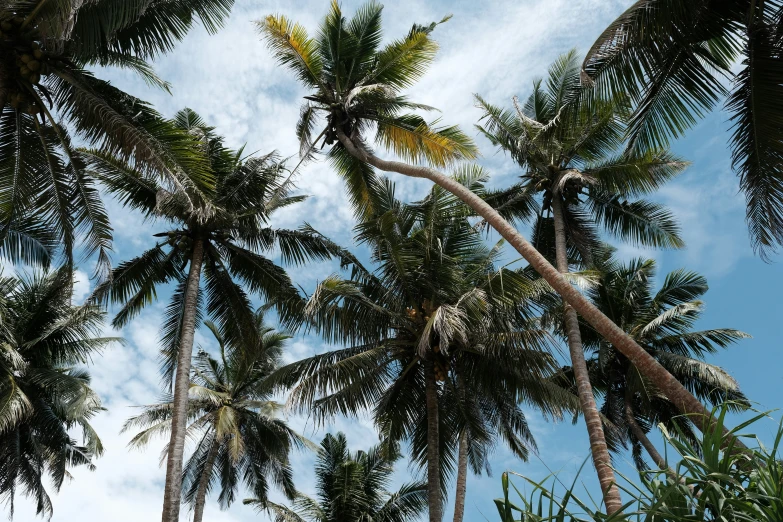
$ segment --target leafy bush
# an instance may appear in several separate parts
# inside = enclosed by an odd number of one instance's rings
[[[783,438],[783,423],[779,424],[773,444],[769,449],[754,435],[741,432],[769,415],[762,412],[728,432],[753,444],[746,449],[736,447],[734,439],[721,433],[727,411],[725,404],[712,412],[717,421],[715,429],[705,433],[696,445],[664,431],[664,437],[679,459],[677,465],[668,470],[651,470],[640,473],[638,485],[623,477],[623,484],[619,484],[627,501],[621,514],[607,515],[575,496],[576,478],[571,486],[558,491],[556,477],[550,476],[539,482],[519,475],[532,489],[526,496],[510,481],[508,472],[502,475],[503,498],[495,500],[501,522],[581,522],[602,521],[669,522],[748,522],[783,522],[783,465],[780,454],[780,445]],[[511,488],[519,499],[514,503],[511,499]],[[553,486],[547,486],[551,478]]]

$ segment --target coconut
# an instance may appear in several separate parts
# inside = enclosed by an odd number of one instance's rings
[[[33,53],[33,55],[35,59],[39,59],[43,58],[44,54],[42,50],[40,49],[35,49]]]
[[[8,21],[4,21],[0,23],[0,30],[1,28],[4,32],[8,32],[13,29],[13,25],[9,22]]]
[[[27,67],[32,71],[37,71],[41,68],[41,64],[39,61],[35,60],[31,60],[27,63]]]
[[[36,73],[32,73],[29,78],[29,81],[34,84],[38,84],[40,80],[40,74]]]
[[[20,58],[23,63],[27,63],[31,61],[32,60],[32,56],[28,54],[22,54]]]

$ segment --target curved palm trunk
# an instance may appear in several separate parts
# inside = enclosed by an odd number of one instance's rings
[[[204,249],[203,240],[197,238],[193,244],[189,270],[184,299],[184,308],[179,350],[175,377],[171,435],[168,451],[162,522],[178,522],[181,498],[182,474],[186,429],[191,360],[196,321],[199,285]]]
[[[200,478],[194,506],[194,513],[193,522],[202,522],[203,514],[207,490],[216,458],[220,447],[216,440],[213,440],[202,474]]]
[[[574,373],[580,405],[584,415],[589,437],[592,457],[602,490],[604,500],[608,515],[621,509],[622,502],[615,478],[601,420],[592,390],[585,358],[576,310],[564,300],[564,320],[570,356]],[[554,222],[557,267],[561,273],[569,273],[567,255],[566,232],[561,197],[556,192],[552,199],[552,206]]]
[[[590,325],[631,361],[641,374],[653,382],[682,413],[692,415],[694,423],[704,431],[715,425],[715,421],[703,405],[657,361],[568,282],[516,229],[485,201],[455,180],[431,168],[380,159],[356,144],[344,134],[341,128],[337,126],[336,131],[341,143],[351,155],[383,171],[397,173],[411,177],[428,179],[458,197],[495,229]],[[724,428],[723,433],[732,439],[737,449],[746,447]]]
[[[453,522],[463,522],[466,493],[467,467],[467,448],[468,442],[467,431],[464,430],[460,435],[458,451],[458,466],[456,483],[455,506]]]
[[[427,488],[430,522],[442,522],[442,503],[440,473],[440,460],[439,413],[437,391],[437,383],[434,368],[434,362],[430,360],[424,360],[427,425],[427,472],[428,484]]]

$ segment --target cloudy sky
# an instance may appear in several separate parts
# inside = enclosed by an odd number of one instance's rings
[[[754,336],[713,360],[727,367],[761,408],[783,407],[780,344],[783,333],[776,296],[783,290],[778,264],[763,264],[750,250],[744,225],[743,200],[728,161],[726,115],[717,111],[673,147],[677,153],[694,163],[679,179],[661,191],[657,198],[671,207],[681,221],[688,247],[678,252],[647,252],[621,247],[623,256],[645,255],[658,260],[661,274],[683,266],[706,274],[711,285],[702,327],[734,327]],[[414,100],[441,108],[443,121],[460,125],[471,134],[480,114],[471,101],[474,92],[497,104],[509,104],[512,95],[527,96],[531,83],[560,54],[574,47],[583,52],[599,32],[630,3],[616,0],[514,0],[446,2],[404,0],[386,5],[384,16],[387,39],[404,34],[413,22],[428,23],[452,12],[453,19],[436,30],[442,51],[426,77],[409,93]],[[281,13],[303,23],[312,33],[329,6],[327,0],[288,2],[239,0],[226,27],[215,36],[195,29],[173,54],[156,62],[158,73],[173,84],[173,96],[148,88],[130,73],[112,70],[100,72],[115,84],[152,103],[168,117],[185,106],[196,110],[236,147],[247,144],[247,151],[277,151],[289,157],[299,150],[293,133],[303,92],[289,72],[277,67],[258,35],[252,22],[270,13]],[[109,409],[94,421],[107,449],[95,472],[75,469],[73,478],[54,499],[55,522],[156,520],[160,515],[164,472],[158,463],[162,440],[143,452],[130,452],[125,448],[131,434],[119,434],[123,421],[135,411],[132,406],[154,402],[159,392],[157,329],[167,296],[122,331],[129,345],[108,350],[93,366],[94,385]],[[526,464],[514,459],[502,448],[497,449],[492,462],[494,476],[469,479],[466,520],[496,519],[492,499],[500,495],[499,473],[508,468],[540,480],[552,470],[570,478],[589,453],[582,423],[548,424],[533,412],[528,415],[541,451]],[[297,188],[312,198],[278,215],[279,226],[295,227],[306,221],[341,244],[351,246],[352,215],[339,180],[324,163],[312,163],[302,172]],[[157,226],[108,202],[116,232],[115,262],[132,257],[149,244]],[[368,419],[340,419],[316,430],[305,419],[290,417],[291,424],[317,442],[326,431],[344,430],[354,448],[365,447],[378,439]],[[509,185],[519,173],[509,160],[477,136],[483,155],[479,161],[491,171],[493,185]],[[212,522],[267,519],[239,503],[225,512],[210,498],[205,517]],[[337,268],[325,263],[291,271],[292,277],[307,290]],[[292,360],[328,349],[314,337],[298,337],[292,341],[287,358]],[[304,491],[312,491],[311,454],[295,455],[297,486]],[[401,195],[413,200],[428,189],[426,182],[397,179]],[[17,503],[16,521],[33,520],[34,506],[20,497]],[[81,268],[77,299],[90,291],[88,261]],[[359,3],[354,0],[343,2],[344,11],[351,13]],[[595,483],[589,468],[582,477],[588,488]],[[209,348],[209,338],[200,331],[196,341]],[[397,475],[416,473],[401,462]],[[616,464],[626,471],[628,458],[621,457]],[[772,422],[761,427],[763,437],[772,429]],[[184,509],[182,521],[191,515]]]

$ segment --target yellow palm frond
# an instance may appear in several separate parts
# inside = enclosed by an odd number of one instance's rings
[[[296,72],[300,80],[312,87],[320,86],[320,77],[322,66],[317,50],[317,42],[309,37],[306,30],[302,25],[293,22],[284,16],[269,15],[264,20],[256,22],[258,30],[263,34],[268,45],[272,50],[281,64],[290,68]]]
[[[417,162],[423,160],[436,167],[444,167],[456,161],[475,158],[478,154],[478,150],[473,141],[456,126],[436,128],[416,115],[405,115],[398,117],[379,120],[376,138],[379,144],[392,151],[405,160]]]

